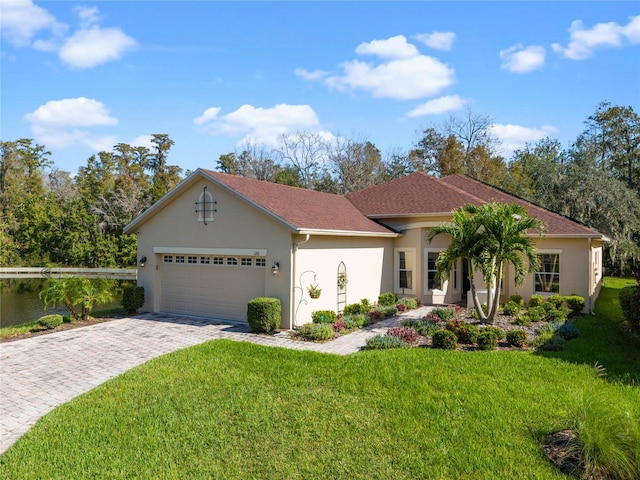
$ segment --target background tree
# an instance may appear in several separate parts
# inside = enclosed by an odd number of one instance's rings
[[[324,138],[317,132],[300,131],[292,134],[282,134],[281,141],[278,151],[283,162],[288,164],[297,170],[300,179],[305,189],[313,189],[319,177],[319,173],[325,162],[326,156],[326,143]]]
[[[337,193],[344,194],[360,190],[383,182],[385,177],[386,169],[382,161],[380,151],[369,141],[362,142],[338,137],[335,141],[327,145],[327,158],[337,186]]]

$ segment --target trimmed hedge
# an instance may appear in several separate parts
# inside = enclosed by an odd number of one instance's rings
[[[279,328],[281,321],[281,304],[280,299],[268,297],[259,297],[249,301],[247,307],[247,319],[250,331],[260,333],[268,333]]]
[[[54,329],[63,323],[63,319],[62,315],[56,314],[47,315],[42,317],[38,320],[38,324],[48,329]]]
[[[312,323],[335,323],[337,320],[337,315],[335,311],[329,310],[321,310],[312,312]]]
[[[141,308],[144,304],[144,298],[145,292],[144,287],[140,286],[131,286],[124,288],[122,301],[121,303],[124,309],[127,314],[136,314],[139,308]]]

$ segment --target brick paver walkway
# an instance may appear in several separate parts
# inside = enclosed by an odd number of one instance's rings
[[[160,355],[218,338],[252,342],[263,345],[336,354],[350,354],[359,351],[368,337],[380,333],[401,321],[397,316],[323,344],[293,340],[284,336],[268,336],[248,333],[246,324],[235,323],[218,320],[159,314],[148,314],[130,318],[118,319],[81,328],[0,344],[0,455],[4,452],[35,424],[37,420],[57,406],[132,368]],[[429,306],[401,315],[415,317],[424,316]]]

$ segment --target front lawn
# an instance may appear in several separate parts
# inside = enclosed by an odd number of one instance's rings
[[[558,472],[543,454],[540,445],[546,434],[570,426],[572,415],[586,400],[604,401],[624,412],[635,425],[640,417],[640,387],[604,380],[585,353],[566,359],[545,357],[528,351],[470,353],[419,348],[363,352],[343,357],[217,340],[155,359],[54,410],[0,458],[0,479],[59,478],[151,478],[174,479],[200,478],[361,479],[377,478],[412,479],[547,479],[572,478]],[[585,335],[571,342],[598,342],[595,336]],[[634,364],[614,369],[629,371]],[[619,366],[631,358],[620,357]]]

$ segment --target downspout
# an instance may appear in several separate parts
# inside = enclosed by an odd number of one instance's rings
[[[289,320],[289,330],[293,330],[293,322],[294,320],[296,287],[295,283],[297,266],[296,263],[296,253],[299,246],[309,241],[310,239],[310,234],[306,234],[305,239],[300,242],[293,242],[292,256],[292,260],[291,295]]]
[[[588,257],[589,261],[589,283],[588,287],[589,297],[589,302],[588,313],[593,314],[593,288],[595,281],[593,265],[592,237],[588,237],[588,243],[589,253]]]

